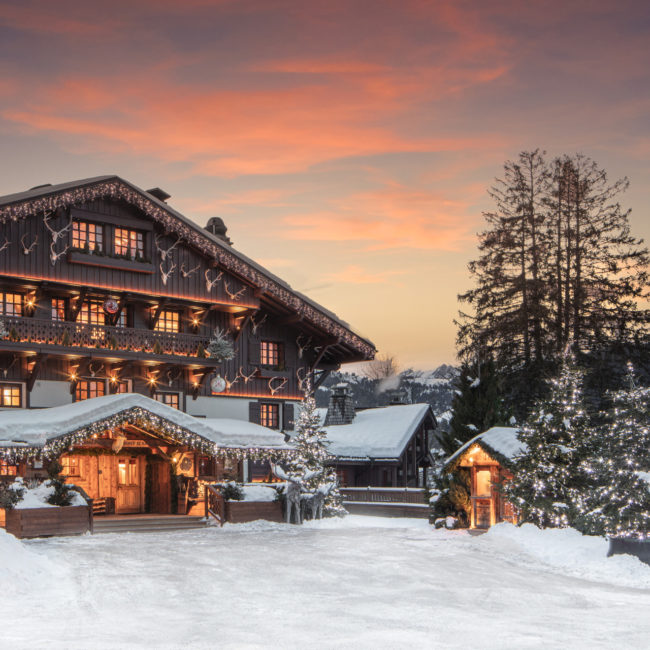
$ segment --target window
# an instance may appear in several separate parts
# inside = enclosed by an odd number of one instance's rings
[[[138,485],[138,466],[136,458],[120,458],[118,461],[118,483],[121,485]]]
[[[77,322],[94,325],[103,325],[107,324],[107,315],[104,309],[104,304],[102,301],[90,300],[83,303],[77,317]],[[116,325],[117,327],[127,327],[127,310],[123,308],[120,312]],[[54,317],[54,300],[53,302],[53,320],[60,320]]]
[[[80,457],[75,457],[63,456],[61,459],[62,470],[62,474],[67,477],[74,476],[80,476]]]
[[[90,252],[103,250],[103,231],[102,226],[98,224],[80,221],[73,222],[72,237],[72,244],[73,248],[86,249]]]
[[[476,496],[491,496],[491,473],[489,469],[485,470],[480,470],[476,472]]]
[[[123,394],[132,392],[131,389],[131,384],[130,380],[119,380],[116,382],[111,382],[111,386],[114,394]]]
[[[154,328],[154,331],[167,332],[171,332],[175,333],[180,332],[180,313],[175,311],[163,310],[160,314],[160,316]]]
[[[104,380],[80,380],[77,384],[75,392],[75,400],[80,401],[105,395],[105,384]]]
[[[17,476],[17,466],[10,464],[6,461],[0,460],[0,476]]]
[[[114,251],[116,255],[127,255],[134,259],[137,256],[144,257],[144,233],[139,231],[120,228],[115,228]]]
[[[53,298],[52,301],[51,316],[53,321],[66,321],[66,299],[60,298]]]
[[[22,294],[7,292],[0,292],[0,314],[8,316],[22,316],[23,310],[23,298]]]
[[[179,393],[163,392],[157,392],[153,394],[155,400],[172,407],[176,409],[180,409],[180,397]]]
[[[261,341],[260,346],[260,365],[277,367],[281,365],[281,349],[279,343],[267,341]]]
[[[103,308],[103,304],[99,301],[85,301],[82,305],[77,318],[77,322],[96,325],[104,325],[106,315]]]
[[[0,407],[19,408],[22,406],[22,392],[20,384],[0,384]]]
[[[262,403],[260,406],[260,425],[274,429],[279,429],[279,404],[274,404]]]

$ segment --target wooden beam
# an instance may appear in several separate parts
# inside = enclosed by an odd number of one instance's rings
[[[322,359],[326,352],[340,341],[340,339],[331,339],[327,342],[323,343],[320,351],[318,355],[310,368],[310,372],[313,372]]]
[[[68,321],[76,322],[77,318],[86,296],[88,291],[86,287],[82,287],[78,295],[74,304],[69,306]]]
[[[302,322],[303,318],[304,318],[302,314],[295,314],[289,315],[284,318],[280,319],[277,321],[279,325],[288,325],[297,323]]]
[[[329,375],[330,375],[331,371],[329,370],[322,370],[319,374],[318,378],[314,380],[313,391],[315,392],[322,384]]]
[[[246,316],[234,338],[234,343],[237,343],[250,322],[251,319],[255,312],[251,310]]]
[[[29,373],[26,382],[26,386],[29,393],[32,391],[40,370],[44,364],[48,356],[48,355],[40,353],[36,355],[36,357],[32,369]]]
[[[199,381],[195,384],[192,385],[192,400],[197,400],[199,392],[203,386],[205,382],[206,377],[214,371],[214,368],[207,368],[202,371],[194,374],[194,377],[200,377]]]
[[[112,326],[116,326],[120,318],[121,314],[123,310],[126,305],[129,295],[127,292],[123,292],[118,303],[118,309],[116,313],[111,316],[111,322]]]
[[[153,315],[150,321],[150,329],[153,330],[156,326],[163,310],[167,302],[167,298],[162,298],[158,303],[156,310]]]

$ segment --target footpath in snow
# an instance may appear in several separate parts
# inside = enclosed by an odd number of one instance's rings
[[[0,530],[0,608],[4,622],[0,648],[339,648],[636,648],[645,648],[650,637],[650,568],[629,556],[606,558],[607,541],[582,537],[573,531],[539,531],[531,527],[496,526],[483,536],[471,536],[465,531],[434,530],[426,521],[351,516],[293,526],[263,522],[189,531],[54,538],[22,542]]]

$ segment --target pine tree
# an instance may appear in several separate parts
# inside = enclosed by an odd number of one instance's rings
[[[597,434],[586,440],[586,458],[582,464],[582,471],[587,474],[595,485],[581,496],[576,527],[589,534],[603,534],[615,536],[646,535],[650,533],[650,487],[641,477],[650,470],[650,389],[636,386],[633,368],[630,363],[626,379],[627,387],[612,394],[612,403]]]
[[[217,328],[214,332],[213,336],[207,346],[206,351],[209,358],[217,360],[219,362],[228,361],[234,358],[235,355],[233,343],[221,329]]]
[[[328,516],[342,516],[348,513],[343,507],[335,469],[326,464],[333,457],[328,453],[326,434],[320,423],[320,418],[316,410],[316,403],[312,393],[311,382],[308,381],[296,424],[296,435],[291,439],[297,454],[286,463],[287,472],[303,483],[305,489],[310,492],[314,492],[319,489],[329,489],[324,506],[324,513]]]
[[[567,343],[571,340],[574,353],[597,367],[599,350],[632,344],[647,339],[650,312],[640,306],[648,295],[650,258],[641,241],[630,235],[629,212],[621,208],[617,197],[629,187],[626,178],[610,183],[605,172],[593,160],[581,155],[559,157],[549,164],[539,150],[521,153],[516,162],[506,161],[503,177],[489,190],[497,209],[484,215],[489,226],[479,237],[479,257],[468,265],[476,286],[458,297],[471,308],[458,319],[458,345],[460,358],[475,358],[478,352],[492,356],[509,389],[507,402],[517,416],[523,416],[535,400],[543,396],[539,389],[544,375],[555,368]]]
[[[502,397],[501,378],[497,375],[494,362],[489,359],[482,363],[472,365],[465,363],[461,366],[461,370],[452,404],[452,415],[449,432],[444,432],[438,436],[442,449],[449,455],[453,454],[460,446],[478,434],[496,425],[505,425],[509,418],[504,406]]]
[[[583,372],[578,369],[572,356],[568,355],[563,360],[559,375],[550,381],[550,395],[544,400],[538,401],[517,436],[527,446],[527,451],[515,460],[514,477],[502,486],[505,497],[518,509],[521,522],[531,522],[541,527],[563,527],[571,525],[576,521],[581,511],[582,495],[591,488],[590,478],[581,468],[588,440],[594,433],[588,420],[582,397]]]

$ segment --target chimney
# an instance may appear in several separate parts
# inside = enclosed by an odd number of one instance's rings
[[[227,235],[227,228],[224,223],[222,219],[218,217],[212,217],[208,222],[205,229],[229,245],[232,245],[232,241],[230,239]]]
[[[332,387],[326,416],[324,426],[348,424],[352,422],[355,416],[355,411],[351,388],[347,383],[339,383]]]
[[[393,389],[386,391],[389,399],[389,405],[405,405],[410,403],[409,395],[405,389],[399,388],[397,389]]]
[[[153,196],[162,202],[166,202],[172,196],[158,187],[146,190],[147,193]]]

